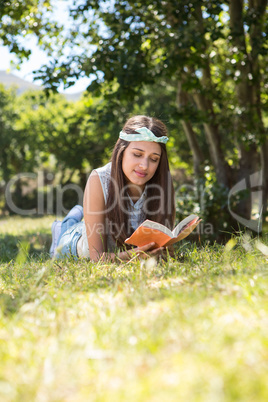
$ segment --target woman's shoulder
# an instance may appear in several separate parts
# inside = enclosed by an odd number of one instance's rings
[[[93,170],[99,174],[97,175],[108,175],[106,174],[110,175],[111,173],[111,162],[110,162],[105,165],[96,169]]]
[[[104,196],[105,202],[105,203],[107,202],[109,185],[110,181],[111,173],[111,162],[109,162],[109,163],[101,167],[94,170],[95,171],[92,171],[97,173],[100,180]]]

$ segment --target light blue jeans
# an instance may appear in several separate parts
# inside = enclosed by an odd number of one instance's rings
[[[73,257],[74,259],[78,259],[77,250],[77,243],[80,238],[81,237],[84,223],[80,221],[83,217],[83,208],[80,206],[76,206],[69,212],[62,222],[61,233],[59,238],[57,247],[58,251],[55,257],[57,259],[65,257]],[[76,213],[72,212],[76,209]],[[79,212],[77,213],[77,208]]]

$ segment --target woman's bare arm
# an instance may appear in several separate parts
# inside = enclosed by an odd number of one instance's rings
[[[134,248],[130,250],[118,252],[117,254],[106,252],[106,248],[107,236],[105,232],[105,201],[101,183],[98,175],[94,170],[90,176],[87,183],[84,195],[84,216],[86,228],[90,259],[93,261],[97,261],[101,259],[105,261],[127,261],[136,256],[140,258],[147,258],[149,252],[149,255],[154,256],[158,255],[162,252],[162,248],[151,251],[155,243],[150,243],[141,247]]]
[[[100,257],[104,252],[106,247],[105,220],[105,203],[104,196],[101,183],[98,175],[94,170],[90,176],[87,183],[85,190],[84,197],[84,218],[86,227],[88,244],[89,248],[90,259],[94,261],[98,261]]]

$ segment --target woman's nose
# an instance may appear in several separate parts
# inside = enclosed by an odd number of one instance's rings
[[[148,167],[148,160],[149,159],[145,158],[141,160],[139,165],[141,169],[142,168],[144,170],[146,170]]]

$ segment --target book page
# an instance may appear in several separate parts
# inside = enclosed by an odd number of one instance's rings
[[[165,245],[166,246],[172,245],[173,244],[184,239],[185,238],[196,228],[201,221],[201,220],[198,219],[195,223],[187,227],[179,233],[177,237],[175,238],[170,239]]]
[[[192,214],[181,221],[174,229],[172,233],[173,233],[173,236],[171,237],[177,237],[180,233],[184,227],[185,226],[191,222],[191,221],[198,220],[199,218],[197,215],[193,214]]]
[[[153,230],[157,230],[162,232],[163,233],[164,233],[170,237],[173,237],[173,232],[165,226],[164,225],[147,219],[139,226],[141,226],[153,229]]]

